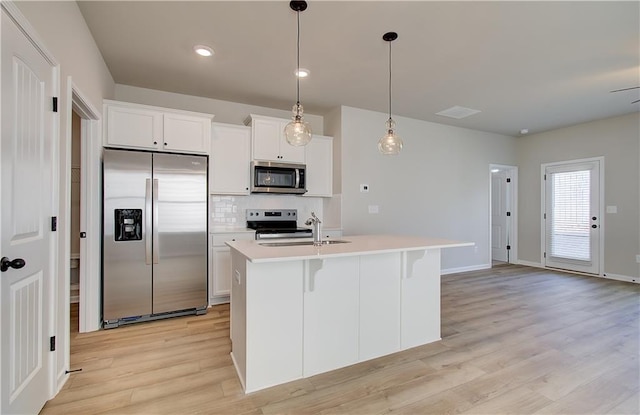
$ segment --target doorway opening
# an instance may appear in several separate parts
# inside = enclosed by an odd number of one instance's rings
[[[70,247],[69,264],[78,267],[76,272],[71,269],[68,287],[70,291],[74,288],[75,274],[77,272],[77,302],[70,300],[73,306],[68,308],[69,313],[66,317],[69,325],[77,326],[66,331],[76,330],[81,333],[98,330],[100,325],[100,241],[101,237],[100,220],[101,204],[100,179],[101,129],[98,111],[93,107],[69,77],[68,82],[68,98],[69,130],[67,147],[70,155],[64,168],[69,170],[70,174],[67,185],[71,187],[67,199],[69,216],[66,221],[69,225],[69,237],[67,243]]]
[[[517,175],[518,171],[516,166],[491,164],[490,167],[490,234],[491,260],[492,266],[517,262]]]
[[[80,250],[80,237],[81,179],[81,117],[77,112],[72,110],[71,135],[71,162],[70,169],[71,185],[70,212],[71,216],[70,227],[70,262],[69,266],[70,270],[70,298],[72,319],[70,328],[72,332],[78,332],[78,320],[73,318],[74,314],[77,317],[79,299],[80,299],[80,263],[81,259]]]

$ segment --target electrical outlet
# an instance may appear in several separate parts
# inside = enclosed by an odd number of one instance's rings
[[[369,185],[367,184],[360,184],[360,192],[367,193],[365,192],[369,192]]]

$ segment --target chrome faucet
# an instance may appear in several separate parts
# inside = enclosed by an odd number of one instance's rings
[[[316,216],[314,212],[311,212],[311,218],[307,219],[308,220],[304,223],[308,226],[313,224],[313,242],[314,246],[321,246],[322,244],[321,223],[320,219]]]

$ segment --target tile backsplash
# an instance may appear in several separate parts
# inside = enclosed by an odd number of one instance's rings
[[[233,226],[244,227],[246,224],[246,209],[297,209],[298,213],[298,226],[304,226],[304,222],[314,211],[322,220],[323,210],[323,205],[322,198],[310,197],[305,197],[290,195],[262,195],[234,196],[210,195],[211,221],[211,225],[216,226]]]

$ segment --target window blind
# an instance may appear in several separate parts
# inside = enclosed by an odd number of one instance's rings
[[[560,172],[551,174],[552,202],[551,229],[551,237],[550,244],[552,256],[562,258],[586,261],[591,261],[590,238],[590,170],[581,170],[579,171]]]

